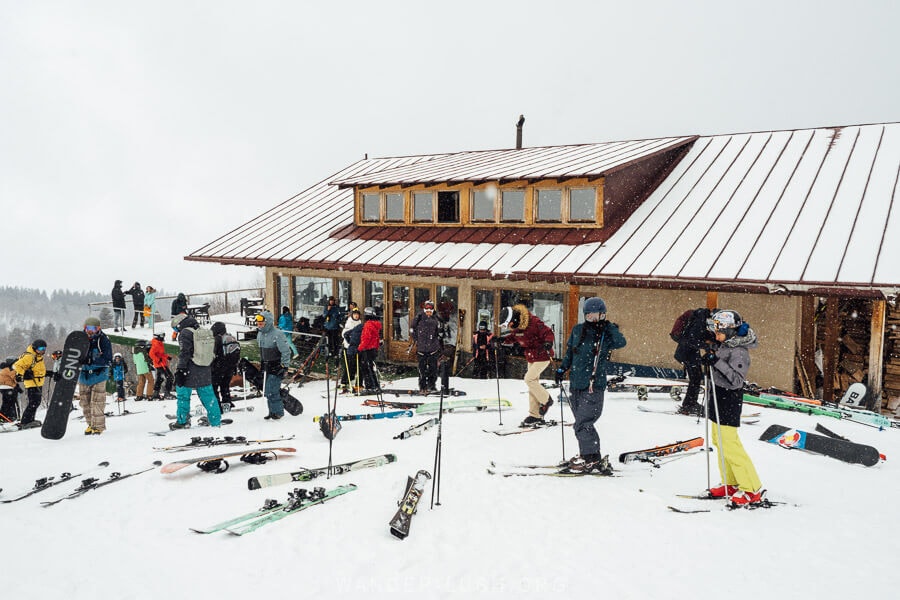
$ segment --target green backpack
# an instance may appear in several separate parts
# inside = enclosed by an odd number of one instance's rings
[[[214,359],[214,335],[211,330],[200,328],[192,329],[194,345],[194,350],[192,360],[193,363],[199,366],[207,366],[211,365]]]

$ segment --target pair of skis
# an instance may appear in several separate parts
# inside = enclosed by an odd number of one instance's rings
[[[154,447],[153,449],[157,451],[163,451],[172,453],[188,451],[198,448],[206,448],[210,447],[228,445],[249,446],[257,444],[288,441],[294,439],[294,434],[289,437],[282,436],[278,438],[249,440],[245,436],[204,437],[196,436],[191,438],[190,442],[185,444],[162,447]]]
[[[26,498],[55,486],[96,471],[109,466],[109,462],[103,461],[94,468],[83,473],[73,474],[69,472],[64,472],[58,476],[50,476],[37,479],[31,489],[17,496],[10,499],[5,499],[0,502],[5,503],[9,503],[19,501]]]
[[[330,471],[328,466],[316,468],[302,468],[298,471],[254,477],[248,478],[248,489],[253,490],[280,485],[293,482],[309,481],[322,476],[333,475],[342,474],[362,469],[382,466],[395,462],[397,458],[395,454],[388,453],[331,466]]]
[[[150,467],[140,470],[124,474],[117,472],[112,472],[106,480],[101,480],[94,477],[90,477],[82,480],[81,484],[70,493],[52,501],[41,502],[42,507],[47,507],[52,506],[64,500],[77,498],[90,491],[98,489],[106,486],[144,473],[162,465],[162,461],[154,461]]]
[[[284,503],[273,499],[267,499],[262,507],[253,511],[202,529],[191,528],[191,531],[202,534],[208,534],[220,531],[225,531],[230,534],[241,536],[256,530],[264,526],[278,521],[298,512],[317,505],[357,489],[356,484],[347,484],[328,490],[319,486],[310,491],[304,488],[297,488],[288,493],[288,498]]]

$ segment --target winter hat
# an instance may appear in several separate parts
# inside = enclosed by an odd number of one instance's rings
[[[604,301],[599,296],[586,299],[583,306],[583,313],[586,314],[595,313],[606,314],[606,306]]]
[[[480,321],[478,325],[478,329],[481,330],[486,330],[488,326],[486,321]]]
[[[101,328],[102,324],[99,318],[92,316],[85,319],[84,323],[84,327],[92,326]]]
[[[42,339],[37,339],[32,342],[31,346],[34,350],[38,351],[42,349],[46,351],[47,343]]]
[[[122,280],[115,280],[114,286],[121,286],[122,284]]]
[[[117,352],[115,353],[114,354],[113,359],[119,358],[120,359],[124,358],[123,357],[121,353]]]
[[[374,308],[368,306],[364,308],[364,312],[365,316],[370,317],[375,317],[376,315]]]
[[[173,317],[170,324],[171,324],[172,329],[176,330],[179,328],[179,324],[185,319],[188,318],[186,314],[182,313]]]
[[[154,339],[158,340],[159,341],[163,341],[165,340],[165,336],[163,333],[153,334]]]
[[[211,326],[211,330],[214,335],[222,335],[226,333],[226,325],[222,322],[216,322]]]
[[[351,311],[351,316],[354,315],[361,315],[361,313],[358,307],[354,307]]]

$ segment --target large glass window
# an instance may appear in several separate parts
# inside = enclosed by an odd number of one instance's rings
[[[302,317],[307,318],[312,325],[317,317],[321,316],[328,299],[332,292],[332,280],[328,278],[321,278],[301,276],[296,276],[294,280],[294,319],[298,321]]]
[[[524,210],[525,204],[525,190],[503,190],[501,193],[501,220],[505,222],[524,222],[525,218],[525,214]]]
[[[437,304],[436,306],[439,319],[446,322],[444,344],[455,346],[458,338],[458,289],[457,287],[438,285],[436,288]]]
[[[534,292],[527,290],[501,290],[501,306],[514,306],[519,303],[524,305],[554,332],[554,351],[558,358],[566,341],[566,335],[563,330],[564,316],[564,294],[547,292]]]
[[[362,196],[362,217],[363,221],[380,221],[381,217],[380,194],[376,193],[364,193]]]
[[[594,222],[596,219],[596,188],[591,187],[587,188],[571,188],[569,191],[569,221],[581,221]]]
[[[352,299],[351,294],[352,285],[350,280],[341,279],[336,281],[337,287],[337,295],[336,295],[338,306],[341,308],[342,314],[347,312],[349,303]]]
[[[410,287],[401,285],[392,285],[392,339],[398,341],[409,341],[410,314],[409,300],[410,294]]]
[[[429,222],[433,221],[433,192],[416,192],[413,194],[414,212],[413,218],[417,222]]]
[[[473,222],[491,222],[495,221],[495,203],[497,194],[495,188],[489,188],[482,190],[474,190],[472,201],[472,214],[471,218]]]
[[[471,324],[471,328],[473,331],[477,330],[479,323],[483,321],[487,324],[488,330],[493,332],[495,323],[494,312],[494,292],[491,290],[477,290],[475,293],[475,318]]]
[[[379,281],[365,281],[365,307],[372,307],[379,318],[383,318],[384,308],[384,283]]]
[[[290,299],[290,276],[275,275],[275,283],[276,295],[275,302],[276,306],[273,307],[273,310],[280,314],[282,306],[287,305]]]
[[[405,215],[403,197],[403,193],[387,193],[385,196],[385,221],[392,222],[403,222],[405,219]]]
[[[562,189],[536,189],[536,220],[542,222],[561,222],[562,218]]]

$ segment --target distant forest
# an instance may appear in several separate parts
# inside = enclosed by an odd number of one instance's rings
[[[43,290],[14,287],[0,287],[0,360],[8,356],[19,356],[34,339],[44,339],[48,345],[48,354],[54,350],[61,349],[66,336],[70,331],[81,328],[84,320],[89,314],[88,303],[105,301],[109,301],[109,295],[93,292],[73,292],[66,290],[55,290],[49,294]],[[106,315],[97,314],[102,318]]]

